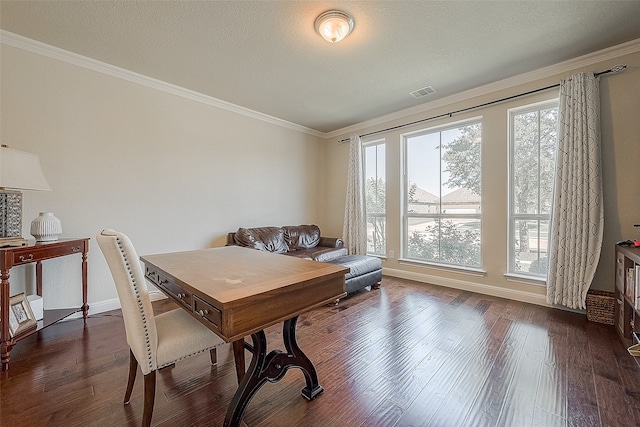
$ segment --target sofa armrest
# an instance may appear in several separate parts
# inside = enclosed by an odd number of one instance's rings
[[[344,243],[342,239],[341,238],[337,238],[323,237],[321,235],[319,242],[317,246],[336,248],[342,248],[344,247]]]
[[[229,232],[227,235],[227,241],[225,246],[229,246],[236,245],[235,238],[235,232]]]

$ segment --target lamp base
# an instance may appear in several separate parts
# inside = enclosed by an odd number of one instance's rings
[[[23,239],[22,236],[22,196],[21,192],[13,190],[8,190],[4,188],[0,188],[0,247],[13,246],[22,246],[27,243],[20,243]]]
[[[8,237],[4,238],[0,238],[0,247],[9,247],[26,246],[27,244],[27,240],[21,237]]]

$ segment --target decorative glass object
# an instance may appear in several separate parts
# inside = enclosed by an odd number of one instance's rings
[[[40,242],[57,241],[59,236],[62,232],[61,221],[51,212],[41,212],[38,217],[31,222],[30,234],[35,237],[36,241]]]

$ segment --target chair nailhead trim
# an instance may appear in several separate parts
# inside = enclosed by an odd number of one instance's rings
[[[152,354],[147,321],[146,314],[144,310],[144,306],[142,301],[136,280],[132,273],[130,264],[122,245],[122,243],[119,237],[116,237],[116,241],[127,270],[129,274],[130,281],[133,287],[136,298],[136,301],[140,310],[141,314],[146,341],[147,359],[149,369],[153,370]]]
[[[207,348],[190,354],[177,359],[171,362],[169,362],[163,365],[158,367],[157,369],[160,369],[166,366],[168,366],[176,362],[183,360],[192,356],[206,351],[211,351],[209,350],[219,347],[217,346],[212,346],[214,347]]]

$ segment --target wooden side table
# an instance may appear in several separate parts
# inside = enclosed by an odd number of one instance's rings
[[[1,312],[0,335],[0,354],[3,371],[8,369],[11,349],[20,340],[77,312],[82,311],[85,325],[89,307],[87,303],[87,255],[89,247],[89,238],[82,238],[78,239],[63,239],[52,242],[30,242],[25,246],[0,248],[0,308]],[[37,327],[15,336],[11,338],[9,330],[10,269],[15,266],[36,262],[36,293],[42,297],[42,261],[74,254],[82,254],[82,306],[74,308],[49,310],[44,310],[44,318],[37,322]]]

